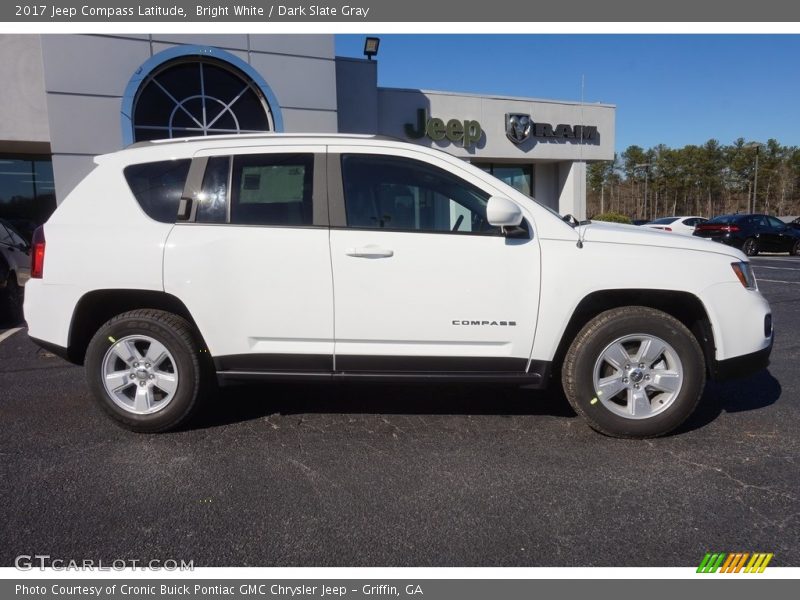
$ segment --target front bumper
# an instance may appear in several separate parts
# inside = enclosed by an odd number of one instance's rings
[[[744,378],[748,377],[766,368],[769,364],[769,359],[773,346],[773,339],[771,339],[768,346],[755,352],[720,361],[714,360],[711,366],[711,375],[714,380],[721,381]]]

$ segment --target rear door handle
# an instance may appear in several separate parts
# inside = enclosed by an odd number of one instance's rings
[[[345,251],[346,256],[365,258],[383,258],[392,257],[394,254],[393,250],[383,248],[376,245],[367,245],[367,246],[356,248],[350,248]]]

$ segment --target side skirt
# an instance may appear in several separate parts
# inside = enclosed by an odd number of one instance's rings
[[[222,357],[214,359],[218,380],[221,385],[245,381],[315,381],[322,382],[345,381],[419,383],[471,382],[512,384],[534,388],[545,388],[549,378],[551,363],[547,361],[532,361],[528,373],[523,370],[527,363],[526,359],[491,358],[409,357],[348,357],[344,360],[337,358],[337,369],[320,367],[323,361],[327,367],[328,357],[307,357],[298,362],[284,355],[279,357],[268,356]]]

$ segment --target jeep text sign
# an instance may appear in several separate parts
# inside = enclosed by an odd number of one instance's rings
[[[417,109],[417,125],[410,123],[405,124],[404,129],[408,139],[419,139],[427,135],[432,141],[440,141],[446,138],[449,142],[461,144],[466,149],[479,141],[483,133],[480,123],[475,120],[462,120],[451,119],[446,122],[439,118],[429,118],[426,109]]]

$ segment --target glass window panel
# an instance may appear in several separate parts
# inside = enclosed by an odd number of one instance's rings
[[[236,69],[213,60],[203,59],[194,61],[182,60],[162,68],[146,81],[138,94],[133,112],[134,136],[136,141],[176,137],[269,130],[268,108],[254,84]]]
[[[48,158],[37,158],[24,156],[0,156],[0,218],[5,218],[25,240],[30,240],[33,230],[49,218],[56,206],[53,180],[52,161]]]
[[[227,205],[229,166],[230,158],[226,157],[213,157],[208,160],[202,186],[202,190],[196,199],[199,203],[197,208],[196,221],[206,223],[224,223],[227,219]]]
[[[532,170],[531,165],[492,165],[492,174],[497,178],[524,194],[530,197],[532,196]]]
[[[313,154],[265,154],[239,156],[234,158],[232,177],[231,223],[243,224],[299,226],[312,224]]]
[[[491,227],[486,219],[486,207],[489,195],[456,176],[423,162],[393,156],[343,155],[342,166],[347,224],[351,227],[376,228],[399,230],[499,234],[499,228]]]
[[[185,184],[191,160],[187,159],[164,161],[127,166],[124,170],[124,174],[130,188],[139,204],[147,215],[158,221],[166,223],[175,223],[179,204]]]

